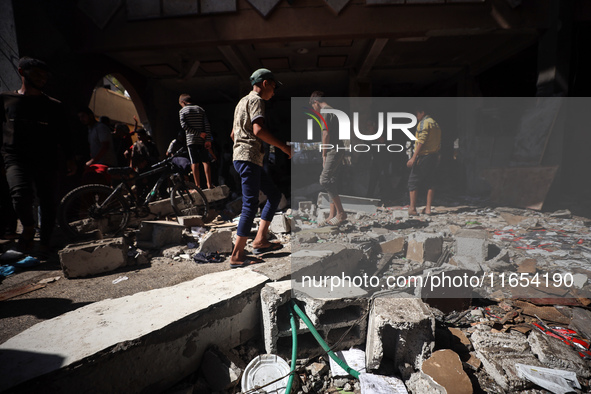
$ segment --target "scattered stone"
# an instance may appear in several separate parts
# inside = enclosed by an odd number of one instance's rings
[[[322,374],[326,371],[328,370],[328,366],[324,363],[315,362],[310,365],[306,367],[306,371],[308,371],[311,375],[316,377]]]
[[[197,252],[209,253],[213,252],[224,253],[232,253],[232,231],[226,230],[220,231],[213,231],[208,233],[202,238],[200,242],[200,246]]]
[[[473,393],[472,384],[468,375],[464,372],[460,358],[456,353],[448,349],[435,351],[422,365],[421,369],[423,373],[430,376],[433,380],[446,389],[448,393],[461,394],[469,394]]]

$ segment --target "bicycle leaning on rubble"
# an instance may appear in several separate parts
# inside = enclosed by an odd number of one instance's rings
[[[118,235],[126,229],[131,213],[140,218],[147,217],[150,213],[149,203],[156,199],[159,191],[165,186],[165,182],[170,179],[170,202],[175,215],[180,216],[200,215],[206,218],[208,211],[208,200],[200,188],[191,183],[185,182],[184,176],[172,162],[173,158],[183,153],[184,149],[172,156],[151,166],[151,170],[138,174],[132,167],[117,167],[108,169],[109,174],[120,177],[121,183],[114,188],[100,184],[93,184],[81,186],[69,192],[61,201],[58,211],[58,223],[65,233],[74,240],[94,236],[100,238]],[[130,185],[131,183],[140,181],[156,174],[161,175],[145,198],[136,196]]]

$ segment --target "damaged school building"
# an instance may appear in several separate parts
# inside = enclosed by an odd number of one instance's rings
[[[130,217],[125,230],[113,237],[60,244],[59,260],[27,266],[12,241],[1,241],[0,265],[14,268],[0,281],[0,343],[1,392],[284,393],[344,392],[365,393],[582,393],[591,391],[591,220],[590,135],[585,118],[589,104],[591,7],[586,1],[529,0],[25,0],[0,3],[0,90],[18,89],[20,81],[15,64],[26,55],[46,60],[53,72],[46,93],[63,101],[72,116],[105,89],[105,76],[120,83],[139,118],[162,153],[179,131],[178,96],[187,92],[206,110],[219,153],[219,187],[205,191],[210,207],[208,216],[179,217],[167,199],[152,202],[146,215]],[[413,112],[413,102],[429,106],[442,130],[441,160],[433,214],[408,215],[407,152],[351,152],[346,158],[339,184],[347,221],[337,226],[318,226],[329,214],[329,198],[318,182],[323,159],[315,147],[297,149],[291,161],[280,152],[271,152],[269,171],[285,196],[271,226],[271,235],[284,245],[282,250],[263,254],[264,263],[230,271],[226,258],[232,250],[241,203],[239,186],[230,172],[232,118],[237,101],[250,90],[249,75],[260,67],[270,68],[283,85],[267,104],[268,127],[280,140],[297,141],[301,105],[294,109],[292,98],[307,98],[315,89],[368,110],[375,117],[380,112]],[[79,132],[77,122],[66,118],[64,124]],[[133,119],[114,119],[131,125]]]

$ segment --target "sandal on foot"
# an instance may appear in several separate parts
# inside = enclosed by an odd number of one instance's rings
[[[251,257],[246,257],[244,261],[240,262],[232,263],[230,265],[231,268],[238,268],[245,267],[256,264],[261,263],[265,262],[264,261],[260,259]]]
[[[268,247],[260,248],[253,248],[253,255],[257,255],[278,250],[282,249],[283,248],[283,244],[279,243],[271,243]]]

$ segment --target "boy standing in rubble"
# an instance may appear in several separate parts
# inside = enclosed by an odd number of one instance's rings
[[[270,133],[265,124],[265,106],[263,101],[269,100],[274,94],[276,87],[280,84],[270,70],[262,68],[255,71],[250,78],[252,90],[248,95],[242,98],[236,107],[234,115],[233,128],[231,135],[233,142],[233,164],[241,178],[242,192],[242,210],[238,226],[236,243],[230,259],[231,268],[241,267],[262,262],[262,260],[254,257],[246,256],[245,247],[259,204],[259,189],[267,196],[267,201],[262,211],[259,229],[252,245],[254,255],[281,249],[283,245],[279,243],[272,243],[268,241],[269,226],[281,199],[281,194],[277,189],[268,175],[263,169],[263,160],[264,156],[263,141],[278,148],[291,158],[292,154],[290,147]]]

